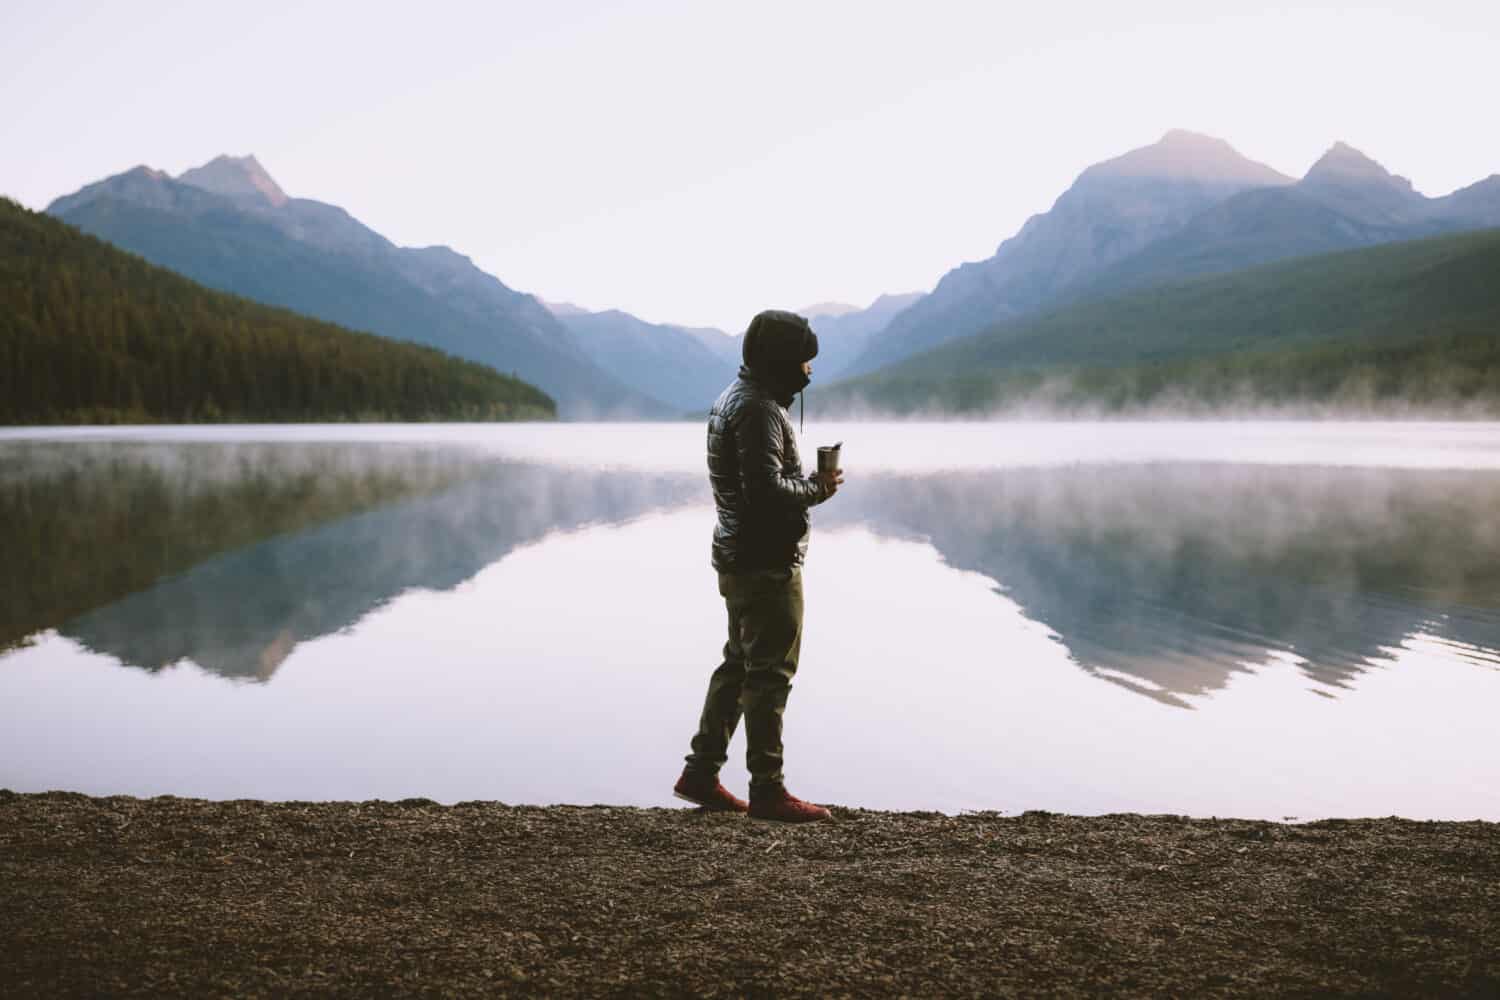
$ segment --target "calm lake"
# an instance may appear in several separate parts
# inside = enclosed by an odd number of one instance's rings
[[[1500,424],[1271,423],[808,424],[803,452],[842,439],[846,487],[814,512],[803,657],[786,718],[788,785],[805,799],[883,809],[1128,811],[1271,818],[1375,815],[1500,820]],[[314,426],[11,430],[0,435],[0,788],[215,798],[500,800],[512,803],[680,804],[669,796],[725,633],[725,612],[708,559],[712,521],[701,423],[632,425]],[[723,778],[743,795],[743,732]]]

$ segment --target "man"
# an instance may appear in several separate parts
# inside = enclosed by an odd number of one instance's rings
[[[712,673],[697,733],[673,794],[710,810],[748,812],[752,818],[791,822],[827,819],[830,811],[788,794],[783,779],[782,717],[800,652],[803,613],[802,566],[810,528],[809,508],[831,497],[842,482],[841,472],[805,478],[787,409],[809,381],[818,340],[803,316],[771,309],[755,316],[743,338],[743,367],[711,408],[707,431],[708,467],[717,513],[711,556],[728,613],[728,636],[721,665]],[[750,791],[749,805],[728,792],[717,778],[741,715],[745,721]]]

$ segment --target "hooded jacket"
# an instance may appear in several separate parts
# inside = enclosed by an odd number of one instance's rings
[[[818,481],[804,476],[795,436],[786,409],[808,381],[800,365],[817,354],[817,339],[804,318],[789,312],[767,311],[756,315],[746,332],[742,349],[743,363],[736,380],[727,387],[710,410],[707,431],[708,470],[717,513],[712,548],[712,563],[719,572],[739,573],[798,566],[805,557],[810,529],[809,508],[827,498]]]

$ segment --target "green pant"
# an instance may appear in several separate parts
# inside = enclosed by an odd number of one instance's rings
[[[751,792],[783,783],[782,717],[799,658],[804,610],[801,567],[784,570],[719,574],[719,589],[728,611],[728,639],[723,650],[723,660],[710,679],[698,730],[691,742],[692,752],[686,758],[690,770],[715,776],[727,759],[727,748],[742,714],[745,720]]]

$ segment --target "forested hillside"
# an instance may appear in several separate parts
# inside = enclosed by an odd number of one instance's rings
[[[244,422],[378,420],[382,421],[552,419],[555,402],[536,387],[476,363],[457,359],[433,349],[361,333],[206,288],[8,200],[0,198],[0,424],[229,421]]]
[[[511,288],[447,246],[399,247],[339,207],[315,200],[288,197],[253,157],[221,157],[175,178],[143,166],[109,177],[51,202],[47,214],[205,286],[349,328],[430,347],[511,374],[545,390],[568,419],[626,419],[670,417],[672,408],[631,390],[588,358],[571,334],[532,296]]]
[[[824,391],[821,403],[836,409],[901,413],[979,413],[1026,405],[1116,412],[1160,405],[1200,409],[1228,409],[1265,404],[1439,409],[1455,407],[1500,414],[1500,230],[1488,230],[1295,260],[1071,306],[1030,319],[1013,321]]]

